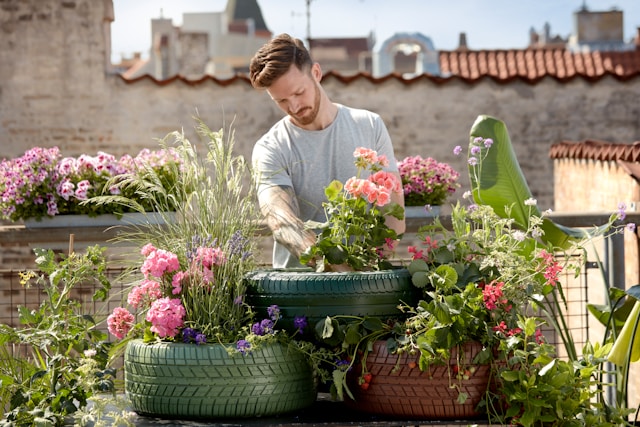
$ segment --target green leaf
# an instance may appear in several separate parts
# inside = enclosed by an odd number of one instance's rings
[[[360,333],[358,325],[354,324],[347,325],[345,336],[344,343],[351,345],[357,345],[362,338],[362,334]]]
[[[408,270],[411,275],[414,275],[415,273],[428,271],[429,267],[425,260],[421,259],[414,259],[416,260],[412,260],[408,267]]]
[[[436,268],[435,273],[437,276],[437,284],[433,283],[435,287],[441,286],[446,289],[449,289],[456,285],[458,279],[458,275],[455,269],[448,265],[441,265]]]
[[[367,316],[363,320],[362,324],[365,329],[369,331],[379,331],[384,329],[384,324],[380,318]]]
[[[519,380],[519,372],[511,371],[502,371],[500,375],[503,380],[511,382],[515,382]]]
[[[418,288],[423,288],[429,284],[430,283],[429,278],[429,277],[426,272],[420,271],[413,274],[411,279],[414,286]]]
[[[328,201],[333,201],[340,196],[343,188],[343,184],[338,180],[333,180],[325,189],[325,194],[327,197]]]
[[[469,165],[469,173],[474,198],[477,203],[491,206],[498,215],[504,218],[511,217],[523,229],[528,229],[530,214],[542,216],[537,206],[528,206],[524,204],[525,200],[532,198],[532,194],[518,162],[505,123],[488,115],[479,115],[472,127],[470,133],[470,145],[477,137],[493,139],[493,144],[486,152],[486,156],[480,163],[482,167]],[[573,239],[582,238],[586,235],[584,230],[571,228],[559,225],[545,218],[541,226],[545,234],[541,238],[557,247],[567,248]],[[506,209],[511,207],[511,214],[508,216]]]
[[[540,369],[539,373],[538,374],[539,376],[543,376],[550,370],[554,367],[557,361],[557,359],[553,359],[552,361]]]

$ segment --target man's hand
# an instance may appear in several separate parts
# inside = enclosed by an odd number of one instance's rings
[[[304,224],[299,217],[299,207],[294,193],[292,187],[287,187],[273,186],[261,192],[259,196],[259,202],[261,210],[272,233],[275,240],[286,247],[294,256],[299,257],[305,250],[316,242],[316,236],[313,231],[305,228]]]

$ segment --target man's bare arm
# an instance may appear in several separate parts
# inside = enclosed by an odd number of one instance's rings
[[[299,207],[294,193],[292,187],[274,186],[260,192],[259,202],[261,210],[272,233],[275,240],[286,247],[293,255],[299,258],[301,254],[316,241],[316,234],[311,230],[305,229],[304,224],[299,217]]]

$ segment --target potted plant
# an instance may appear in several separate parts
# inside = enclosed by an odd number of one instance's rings
[[[307,222],[308,227],[318,230],[317,241],[301,257],[300,262],[305,265],[313,260],[316,264],[316,271],[311,268],[291,270],[260,269],[247,274],[247,281],[250,287],[250,303],[256,307],[259,313],[273,303],[281,307],[285,327],[290,327],[295,316],[306,315],[311,325],[327,316],[340,314],[365,315],[384,317],[395,314],[399,301],[413,301],[419,294],[410,282],[410,276],[406,268],[391,265],[390,258],[399,235],[385,223],[387,216],[403,219],[403,208],[390,200],[391,191],[400,191],[400,183],[393,174],[383,171],[388,162],[385,156],[380,156],[374,151],[360,147],[354,151],[354,162],[358,173],[345,182],[333,181],[325,189],[327,200],[323,204],[326,215],[326,223]]]
[[[334,375],[335,385],[349,406],[374,413],[433,419],[483,416],[490,420],[515,425],[560,425],[567,420],[588,420],[585,425],[602,425],[606,422],[621,422],[629,412],[626,408],[608,404],[602,398],[604,364],[611,344],[587,346],[580,358],[560,359],[539,328],[546,323],[562,336],[565,344],[572,345],[570,334],[559,309],[563,296],[559,273],[580,267],[569,257],[559,258],[556,254],[572,249],[580,251],[586,240],[577,240],[559,248],[544,238],[545,213],[540,215],[534,199],[514,199],[516,206],[504,206],[504,216],[498,215],[492,206],[479,204],[471,196],[478,193],[476,187],[463,195],[469,206],[453,206],[450,227],[444,227],[438,218],[420,229],[421,246],[408,248],[414,257],[409,266],[413,284],[424,290],[424,299],[417,304],[401,304],[401,311],[410,316],[385,322],[365,317],[333,316],[318,325],[319,337],[336,348],[337,356],[347,361]],[[477,178],[494,144],[493,138],[471,135],[469,154],[470,174]],[[587,237],[606,231],[616,232],[614,214],[608,224],[581,235]],[[521,215],[523,227],[511,215],[516,209]],[[508,144],[508,140],[500,138],[499,145]],[[471,183],[483,184],[479,179],[472,179]]]
[[[55,218],[57,224],[78,226],[79,222],[77,216],[63,224],[58,219],[71,215],[81,215],[95,217],[113,214],[119,217],[126,213],[140,211],[152,211],[154,208],[147,199],[137,197],[125,187],[116,185],[123,176],[132,173],[142,174],[153,173],[160,181],[156,184],[169,188],[176,180],[179,160],[172,149],[152,151],[147,149],[142,150],[135,158],[127,155],[117,158],[109,153],[100,152],[94,156],[84,154],[77,157],[63,157],[58,147],[46,148],[36,147],[28,150],[22,156],[9,160],[3,160],[0,164],[0,218],[13,221],[24,220],[29,227],[41,227],[51,223]],[[113,203],[101,204],[86,203],[89,199],[102,194],[115,195],[122,191],[121,196],[137,204],[136,209],[129,205]],[[111,224],[114,220],[110,218],[97,225]],[[169,204],[168,209],[172,210],[176,207]]]
[[[461,186],[458,182],[459,174],[449,164],[440,162],[431,157],[424,158],[420,156],[408,156],[398,163],[405,199],[405,211],[406,217],[420,217],[428,215],[438,215],[440,206]]]
[[[139,274],[127,297],[128,307],[117,307],[108,319],[109,331],[123,340],[119,346],[125,350],[125,390],[133,409],[140,414],[194,419],[267,416],[300,409],[314,403],[316,394],[312,367],[304,352],[276,325],[281,313],[274,304],[264,316],[258,318],[246,301],[245,274],[256,266],[256,237],[260,226],[254,191],[243,187],[251,178],[250,170],[242,157],[233,154],[233,135],[212,131],[199,120],[198,131],[207,143],[205,155],[200,155],[195,147],[178,131],[168,135],[163,144],[171,139],[182,166],[178,181],[170,189],[149,196],[163,210],[169,202],[176,205],[175,219],[172,223],[134,227],[120,234],[120,239],[141,248],[141,257],[132,257]],[[121,184],[141,195],[155,188],[156,176],[132,174],[124,177]],[[255,372],[260,372],[260,381],[255,381]],[[299,319],[297,324],[302,329],[304,319]],[[127,201],[115,198],[120,204]]]

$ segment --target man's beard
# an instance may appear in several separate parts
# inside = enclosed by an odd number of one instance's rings
[[[309,111],[309,113],[301,117],[297,117],[289,113],[289,114],[295,124],[302,126],[311,124],[316,118],[319,112],[321,95],[320,97],[320,91],[317,84],[314,85],[315,92],[314,101],[314,105],[311,107],[305,107],[301,112],[305,112]]]

